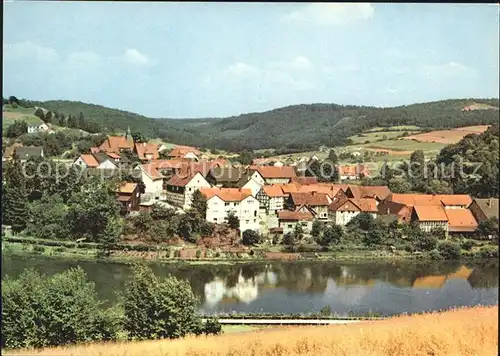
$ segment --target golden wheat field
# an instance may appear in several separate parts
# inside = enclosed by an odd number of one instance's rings
[[[410,316],[402,316],[380,321],[371,321],[345,325],[293,327],[208,337],[188,337],[184,339],[83,345],[64,348],[51,348],[38,351],[17,351],[3,354],[42,355],[75,355],[130,356],[278,356],[286,355],[300,356],[327,356],[331,355],[354,356],[417,356],[421,355],[448,356],[495,356],[498,352],[498,306],[466,308],[438,313]]]

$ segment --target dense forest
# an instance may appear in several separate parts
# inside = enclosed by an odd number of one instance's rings
[[[499,99],[455,99],[388,108],[382,108],[358,106],[345,106],[333,104],[321,104],[295,105],[260,113],[251,113],[225,118],[184,119],[150,118],[141,115],[97,105],[70,101],[48,101],[42,102],[23,100],[24,105],[42,107],[52,111],[63,112],[68,115],[78,116],[82,112],[86,119],[96,122],[106,132],[124,132],[129,125],[132,131],[138,132],[147,137],[157,137],[174,143],[223,149],[238,152],[245,149],[278,148],[296,149],[301,150],[316,149],[321,145],[333,147],[343,145],[348,137],[374,127],[385,127],[399,125],[414,125],[431,130],[482,124],[492,124],[498,122],[499,112]],[[484,110],[462,111],[464,107],[476,103],[494,106],[494,110]]]

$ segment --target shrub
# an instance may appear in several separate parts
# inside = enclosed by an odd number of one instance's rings
[[[248,246],[254,245],[260,243],[261,239],[261,237],[259,233],[253,230],[248,229],[243,232],[242,237],[242,241],[243,245]]]
[[[451,259],[459,259],[461,255],[461,250],[459,245],[453,242],[449,241],[440,241],[438,245],[438,251],[443,258],[448,260]]]
[[[473,246],[475,246],[475,245],[474,241],[467,239],[461,243],[461,248],[465,250],[470,251]]]
[[[205,323],[203,333],[207,335],[211,334],[216,335],[218,335],[222,333],[222,327],[218,320],[214,318],[208,318]]]
[[[53,346],[83,342],[115,339],[119,328],[120,319],[110,310],[102,310],[102,302],[97,299],[94,283],[88,281],[83,270],[79,267],[49,277],[43,276],[32,270],[26,270],[16,279],[5,277],[2,283],[2,347],[9,348],[24,348]]]
[[[182,337],[190,333],[198,333],[202,330],[201,319],[197,313],[199,302],[198,298],[194,295],[189,284],[186,280],[180,280],[174,277],[170,277],[160,280],[155,276],[150,268],[142,265],[134,265],[132,279],[126,283],[122,297],[124,308],[124,326],[130,338],[139,340],[163,338],[175,338]]]
[[[196,252],[196,258],[198,258],[198,260],[201,256],[201,252],[202,251],[198,250]]]
[[[488,258],[498,258],[499,255],[498,250],[498,246],[483,246],[476,252],[475,257],[483,259]]]
[[[442,260],[443,258],[443,257],[437,249],[434,249],[429,252],[429,257],[433,260]]]
[[[45,247],[43,246],[38,245],[34,245],[33,247],[33,251],[39,253],[44,253],[45,251]]]

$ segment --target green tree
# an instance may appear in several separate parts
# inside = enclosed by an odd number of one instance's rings
[[[7,164],[5,176],[5,191],[6,195],[5,200],[5,206],[3,206],[1,210],[5,209],[4,215],[5,221],[8,224],[12,226],[12,231],[16,234],[25,229],[29,216],[26,183],[26,181],[21,162],[16,158]]]
[[[227,217],[227,222],[231,229],[239,229],[240,225],[239,219],[238,218],[232,210],[228,212]]]
[[[438,251],[439,253],[444,259],[453,260],[459,259],[461,255],[461,250],[460,245],[450,241],[440,241],[437,246]]]
[[[120,327],[120,318],[116,315],[116,310],[103,308],[102,303],[97,297],[94,283],[87,280],[85,273],[81,268],[77,267],[49,277],[39,274],[32,270],[26,270],[16,279],[5,277],[2,281],[2,348],[37,348],[87,342],[110,340],[116,339],[117,333]]]
[[[206,217],[207,204],[205,196],[197,189],[193,194],[192,199],[191,209],[197,213],[201,218],[205,219]]]
[[[404,178],[393,178],[388,181],[388,186],[392,193],[407,193],[411,192],[412,188],[412,184],[409,182]]]
[[[51,196],[43,195],[41,199],[33,202],[29,204],[29,218],[26,230],[29,235],[37,238],[50,239],[67,239],[69,234],[66,224],[66,216],[67,208],[61,196],[57,194]]]
[[[27,133],[28,129],[28,126],[26,122],[21,120],[16,120],[7,128],[6,133],[6,137],[11,138],[15,138]]]
[[[164,206],[157,203],[154,203],[152,206],[151,217],[155,220],[172,220],[175,215],[175,210],[171,208],[168,208]]]
[[[311,235],[315,240],[319,238],[320,237],[322,233],[324,228],[324,224],[320,221],[318,220],[314,220],[313,225],[312,223]]]
[[[344,234],[343,228],[341,226],[337,225],[328,225],[325,229],[321,237],[317,241],[319,245],[324,246],[328,246],[333,244],[337,245],[341,242]]]
[[[74,238],[85,238],[91,241],[112,244],[117,240],[121,232],[119,212],[119,206],[115,196],[114,190],[109,186],[105,184],[88,184],[79,192],[72,195],[68,203],[69,207],[67,217],[67,221],[69,229]]]
[[[293,246],[295,245],[297,241],[294,233],[290,232],[284,234],[282,241],[283,244],[287,246]]]
[[[349,221],[348,225],[358,227],[364,231],[368,231],[372,229],[374,225],[374,219],[372,215],[368,213],[362,212],[361,212]]]
[[[197,311],[199,300],[194,294],[188,282],[171,277],[161,280],[156,277],[150,268],[142,265],[134,265],[132,279],[126,282],[122,296],[124,309],[124,327],[131,339],[138,340],[166,338],[178,338],[193,333],[198,334],[202,332],[202,323]]]
[[[146,142],[148,141],[146,137],[145,137],[139,132],[133,132],[132,135],[133,141],[136,143],[141,143]]]
[[[382,231],[378,230],[372,230],[366,232],[363,237],[363,241],[365,245],[370,246],[381,244],[383,239],[383,235]]]
[[[243,245],[248,246],[256,245],[256,244],[260,243],[261,237],[259,233],[253,230],[248,229],[243,232],[242,237],[242,241]]]
[[[86,124],[83,112],[80,112],[79,115],[78,119],[77,126],[79,129],[84,129],[86,125],[84,124]]]
[[[140,238],[144,238],[150,231],[150,229],[153,225],[153,220],[149,212],[140,212],[139,214],[130,218],[129,218],[135,231]]]
[[[304,236],[304,232],[302,226],[300,222],[297,222],[294,229],[294,236],[296,240],[297,241],[301,241]]]
[[[329,152],[329,154],[327,160],[330,162],[334,164],[338,164],[338,157],[335,151],[336,150],[331,149]]]
[[[498,239],[499,233],[499,223],[497,218],[493,217],[490,218],[479,223],[478,228],[476,232],[476,235],[481,239],[486,239],[490,237],[493,238]]]
[[[243,165],[248,165],[252,164],[253,160],[253,152],[249,151],[242,151],[237,158],[237,161],[241,163]]]

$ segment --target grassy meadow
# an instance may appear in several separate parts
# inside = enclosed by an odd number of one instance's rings
[[[49,348],[42,350],[21,350],[4,352],[5,355],[60,355],[153,356],[312,356],[320,355],[367,356],[417,356],[421,355],[458,356],[493,356],[498,354],[498,306],[465,308],[437,313],[394,317],[386,320],[363,322],[345,325],[286,327],[240,333],[233,333],[217,336],[188,337],[183,339],[134,342],[100,343],[67,347]]]

